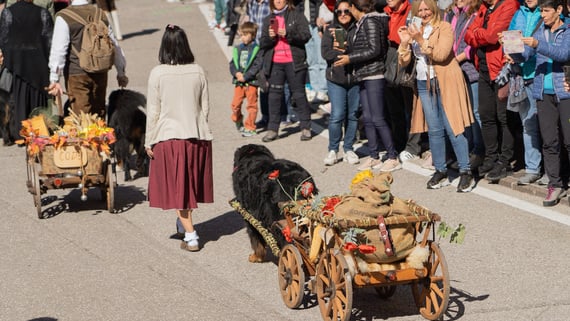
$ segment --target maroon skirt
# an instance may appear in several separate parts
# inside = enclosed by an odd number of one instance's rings
[[[150,161],[150,167],[148,193],[149,203],[151,207],[161,208],[165,210],[172,209],[197,209],[197,203],[213,203],[213,180],[212,147],[211,141],[189,139],[187,140],[170,140],[157,143],[153,148],[154,157]]]

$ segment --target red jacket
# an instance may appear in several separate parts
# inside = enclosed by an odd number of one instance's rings
[[[389,25],[389,31],[388,38],[392,46],[396,47],[400,44],[400,40],[399,36],[397,32],[400,27],[406,25],[406,20],[411,9],[411,5],[408,0],[404,0],[404,1],[398,11],[394,11],[388,6],[384,7],[384,12],[390,16]]]
[[[498,33],[507,30],[514,14],[520,6],[518,0],[499,0],[496,4],[496,9],[488,15],[486,28],[482,27],[489,6],[484,2],[478,11],[476,16],[472,24],[468,28],[465,35],[465,42],[474,48],[485,47],[487,64],[491,80],[495,80],[497,76],[502,68],[504,60],[504,56],[502,48],[498,41]],[[479,70],[479,59],[475,54],[475,65]]]

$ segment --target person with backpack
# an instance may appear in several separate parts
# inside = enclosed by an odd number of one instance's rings
[[[100,9],[91,5],[89,0],[72,0],[71,5],[59,12],[56,16],[51,49],[49,59],[50,77],[49,94],[56,96],[63,94],[63,89],[59,82],[60,76],[64,76],[70,108],[78,114],[82,111],[86,113],[97,114],[104,119],[106,113],[105,104],[108,72],[114,64],[117,71],[118,87],[126,87],[128,79],[125,73],[126,62],[123,52],[114,36],[104,12]]]

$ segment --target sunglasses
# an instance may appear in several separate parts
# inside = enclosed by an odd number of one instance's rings
[[[337,15],[340,15],[338,16],[345,14],[343,15],[348,15],[350,14],[350,10],[348,9],[341,10],[339,9],[335,11]]]

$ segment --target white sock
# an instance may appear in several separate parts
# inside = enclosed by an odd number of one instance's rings
[[[185,234],[184,241],[186,242],[190,245],[197,245],[198,243],[198,239],[199,239],[198,235],[196,231],[192,231],[194,232],[185,232]]]

